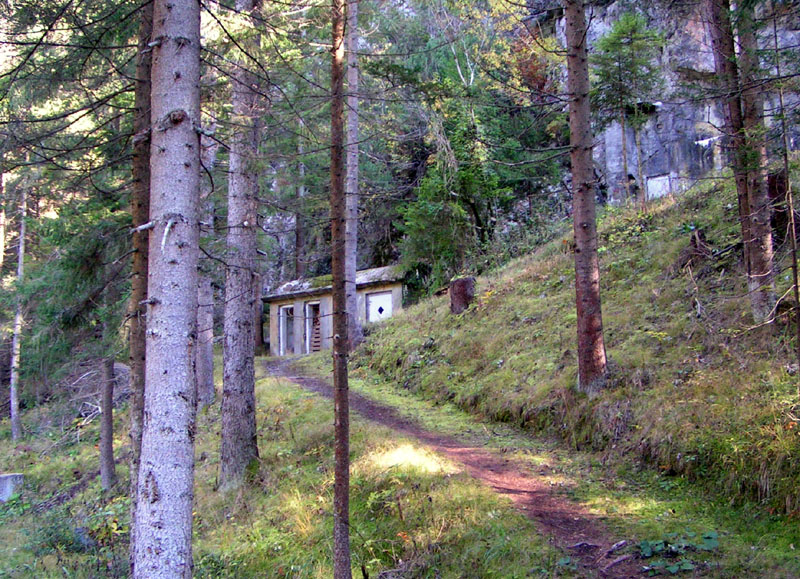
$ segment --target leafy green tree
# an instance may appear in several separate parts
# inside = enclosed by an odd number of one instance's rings
[[[594,78],[592,93],[594,108],[616,119],[620,123],[622,140],[623,178],[626,198],[630,198],[630,191],[626,129],[630,125],[634,132],[638,168],[639,202],[644,211],[646,206],[646,194],[643,176],[640,141],[640,131],[647,119],[645,103],[653,98],[662,85],[660,71],[656,60],[664,39],[656,32],[649,28],[643,15],[626,11],[608,33],[597,41],[592,59]]]
[[[434,166],[430,168],[418,187],[416,199],[400,210],[403,220],[401,227],[406,236],[403,246],[404,258],[409,266],[423,264],[431,268],[430,285],[437,286],[446,283],[454,275],[464,270],[475,268],[481,269],[480,262],[494,234],[493,224],[499,205],[505,201],[510,191],[501,187],[498,178],[487,162],[487,149],[481,142],[482,128],[468,109],[454,99],[445,103],[442,112],[442,124],[436,128],[439,149]]]

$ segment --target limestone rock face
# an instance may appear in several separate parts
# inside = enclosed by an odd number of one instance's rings
[[[608,32],[624,11],[635,10],[646,17],[650,27],[659,31],[664,37],[665,44],[659,59],[664,81],[663,95],[652,104],[652,112],[641,133],[641,141],[644,182],[649,198],[656,198],[671,193],[679,193],[712,170],[726,166],[722,129],[723,117],[717,102],[706,97],[715,77],[713,54],[700,2],[675,3],[669,0],[608,1],[597,0],[587,4],[588,35],[590,47]],[[607,190],[608,199],[612,202],[624,202],[626,176],[622,168],[622,142],[620,125],[615,122],[595,133],[594,157],[596,169]],[[532,13],[542,22],[550,25],[563,47],[565,40],[563,15],[558,2],[539,0],[532,3]],[[787,13],[778,20],[778,44],[783,47],[796,46],[800,43],[800,15]],[[627,127],[629,173],[636,175],[637,158],[633,130]],[[763,47],[769,49],[774,45],[770,27],[759,37]],[[794,124],[790,141],[793,148],[800,146],[800,128]],[[777,112],[777,95],[767,95],[766,110]],[[789,96],[787,105],[797,102],[797,96]],[[773,63],[766,60],[762,63],[767,70]],[[765,51],[765,60],[772,57]]]

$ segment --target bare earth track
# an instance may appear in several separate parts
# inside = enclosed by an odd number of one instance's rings
[[[431,431],[402,416],[392,408],[352,392],[350,392],[350,408],[365,418],[388,427],[404,435],[415,438],[433,450],[464,466],[471,476],[486,483],[498,493],[511,499],[518,509],[534,522],[542,533],[551,537],[552,542],[575,561],[582,576],[591,577],[626,578],[644,576],[641,566],[632,555],[622,555],[618,552],[619,544],[600,520],[579,505],[558,494],[547,482],[517,468],[507,460],[483,448],[469,445],[459,439]],[[305,389],[329,398],[333,398],[333,387],[324,380],[314,377],[295,375],[288,361],[267,361],[267,369],[273,376],[287,379]]]

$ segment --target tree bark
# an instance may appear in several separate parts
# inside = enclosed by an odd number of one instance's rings
[[[473,301],[475,288],[475,278],[471,276],[451,280],[449,288],[450,302],[450,310],[452,314],[459,314],[465,311]]]
[[[254,371],[254,339],[253,292],[257,235],[256,228],[256,174],[253,168],[257,144],[256,112],[257,94],[252,88],[257,79],[248,71],[245,57],[241,56],[232,83],[232,121],[235,126],[229,156],[229,171],[227,233],[227,262],[225,295],[222,422],[220,469],[220,489],[231,488],[242,484],[248,466],[258,459],[255,412]],[[250,14],[254,8],[254,0],[237,0],[236,9],[242,15]]]
[[[106,316],[103,322],[103,330],[105,345],[110,351],[101,363],[101,422],[99,448],[99,455],[101,483],[102,490],[108,490],[116,484],[116,473],[113,448],[113,397],[116,380],[114,369],[115,358],[113,352],[115,341],[116,328],[111,313],[115,309],[119,296],[117,283],[120,267],[106,266],[106,283],[104,299],[106,312]]]
[[[216,393],[214,379],[214,354],[213,350],[214,330],[214,294],[211,275],[201,267],[198,272],[198,341],[195,366],[198,402],[198,411],[214,403]],[[204,181],[201,194],[202,214],[202,223],[214,236],[214,203],[211,197],[212,189],[210,181]],[[214,169],[219,143],[207,137],[201,136],[201,162],[204,168],[201,173],[211,173]]]
[[[740,99],[739,73],[737,63],[733,30],[731,25],[729,0],[705,0],[706,17],[708,21],[717,78],[721,89],[726,132],[730,139],[734,157],[733,170],[737,192],[738,210],[743,242],[743,258],[747,279],[751,279],[751,241],[749,203],[746,153],[746,144],[744,136],[742,107]]]
[[[295,277],[299,279],[304,277],[306,273],[307,256],[306,255],[307,233],[306,229],[305,208],[303,202],[306,195],[305,177],[306,173],[306,168],[303,158],[305,151],[303,143],[303,134],[302,130],[305,125],[301,119],[298,137],[297,153],[299,158],[298,167],[298,171],[297,202],[300,210],[295,213],[295,251],[294,255]]]
[[[595,186],[592,162],[592,138],[590,122],[588,62],[586,48],[586,27],[583,0],[565,0],[569,105],[570,155],[573,189],[573,225],[575,240],[576,291],[579,388],[585,392],[592,392],[604,386],[606,374],[606,354],[604,342],[599,281],[600,283],[595,210]]]
[[[334,500],[334,579],[349,579],[351,575],[351,563],[349,533],[349,405],[348,382],[348,354],[349,350],[345,263],[346,239],[346,203],[344,165],[344,126],[343,109],[344,105],[343,84],[345,61],[344,33],[345,25],[345,0],[332,0],[331,133],[331,194],[330,203],[332,262],[333,328],[334,425],[335,435]]]
[[[128,309],[129,321],[129,354],[131,399],[129,414],[129,433],[131,444],[130,475],[131,513],[129,556],[130,568],[133,572],[135,539],[137,494],[143,424],[146,344],[146,310],[148,267],[148,252],[149,230],[134,230],[132,242],[133,248],[131,271],[131,290]],[[149,223],[150,185],[150,137],[151,123],[150,106],[152,51],[149,45],[152,35],[153,2],[147,2],[140,9],[134,101],[132,172],[132,187],[130,209],[134,229]]]
[[[359,167],[359,75],[357,51],[358,47],[358,5],[361,0],[348,0],[347,5],[346,47],[347,55],[347,132],[346,175],[345,179],[346,209],[345,268],[346,294],[348,317],[349,347],[351,351],[363,341],[363,333],[358,313],[358,303],[356,282],[358,247]]]
[[[23,320],[23,302],[19,292],[16,299],[16,306],[12,338],[12,347],[10,375],[10,416],[12,435],[12,441],[20,440],[22,433],[20,416],[19,399],[20,381],[19,374],[21,351],[21,339]],[[22,283],[24,276],[24,265],[27,209],[27,183],[21,187],[19,211],[20,218],[18,250],[17,255],[17,284]]]
[[[192,577],[192,536],[193,481],[196,392],[194,368],[194,352],[197,336],[197,300],[199,156],[200,4],[191,0],[155,0],[153,38],[157,39],[153,47],[151,113],[154,120],[151,138],[151,219],[153,227],[149,242],[149,263],[144,417],[133,549],[133,578]]]
[[[739,27],[742,115],[745,151],[741,154],[746,160],[749,226],[750,230],[750,274],[748,278],[748,288],[752,313],[757,323],[770,319],[775,313],[776,298],[773,269],[773,247],[771,221],[771,209],[767,186],[767,170],[766,131],[763,120],[763,99],[758,81],[758,46],[755,28],[755,13],[752,4],[743,3],[738,20]]]

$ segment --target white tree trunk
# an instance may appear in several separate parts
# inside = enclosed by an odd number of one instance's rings
[[[349,348],[353,349],[364,339],[358,313],[356,280],[358,245],[359,166],[359,76],[357,52],[358,44],[358,4],[360,0],[349,0],[347,6],[347,32],[346,39],[347,61],[347,143],[345,187],[346,202],[345,265],[345,288],[348,316]]]
[[[21,298],[18,294],[13,328],[10,379],[10,416],[13,440],[20,440],[22,433],[19,412],[19,390],[20,386],[19,373],[21,350],[21,337],[23,321],[23,304]],[[24,276],[24,265],[27,204],[27,183],[21,189],[21,195],[19,211],[20,217],[17,274],[17,284],[21,283]]]
[[[134,536],[133,578],[168,577],[190,579],[193,571],[191,539],[192,531],[194,447],[196,402],[195,397],[194,352],[197,336],[197,274],[199,231],[198,221],[200,93],[200,4],[191,0],[155,0],[153,38],[157,39],[153,51],[151,109],[153,122],[151,145],[151,197],[150,216],[153,223],[149,244],[149,264],[144,417]]]

